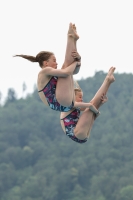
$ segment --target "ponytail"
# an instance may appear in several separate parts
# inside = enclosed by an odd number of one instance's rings
[[[33,56],[25,55],[16,55],[12,57],[21,57],[28,60],[32,62],[38,62],[37,58]]]
[[[53,52],[46,51],[42,51],[35,56],[37,57],[26,55],[16,55],[12,57],[21,57],[28,60],[32,62],[38,62],[40,67],[42,68],[43,64],[43,61],[47,61],[50,57],[52,55],[54,55]]]

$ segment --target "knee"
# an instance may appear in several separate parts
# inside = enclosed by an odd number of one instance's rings
[[[83,140],[87,138],[87,133],[83,131],[79,130],[81,131],[77,130],[74,130],[74,135],[79,139]]]

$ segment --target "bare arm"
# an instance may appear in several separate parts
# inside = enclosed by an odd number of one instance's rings
[[[74,107],[79,107],[81,111],[83,111],[87,108],[89,108],[93,113],[98,114],[99,112],[95,106],[91,103],[77,102],[75,102]]]
[[[92,103],[78,102],[75,101],[74,106],[75,107],[79,107],[81,111],[85,110],[86,108],[90,108],[92,105]],[[102,95],[100,101],[101,99],[101,104],[103,104],[107,102],[108,100],[108,99],[106,95],[107,94],[104,94]],[[95,107],[94,104],[93,107]],[[97,110],[96,107],[95,110]]]
[[[88,108],[93,104],[89,103],[81,102],[76,102],[75,100],[74,107],[87,108]]]
[[[74,63],[67,67],[68,68],[60,69],[56,69],[49,67],[45,67],[47,68],[42,69],[41,74],[47,75],[50,76],[48,75],[53,76],[62,77],[66,77],[73,74],[73,70],[74,71],[77,66],[78,68],[77,63],[79,62],[74,62]]]

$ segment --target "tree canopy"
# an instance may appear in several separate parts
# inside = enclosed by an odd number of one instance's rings
[[[17,95],[13,88],[9,88],[8,95],[5,104],[0,107],[0,199],[5,200],[82,200],[133,200],[133,111],[133,74],[119,74],[115,73],[115,81],[111,86],[108,93],[108,102],[100,108],[101,115],[96,120],[92,129],[90,137],[87,143],[83,144],[76,143],[68,138],[61,129],[59,119],[60,113],[52,110],[41,102],[36,89],[25,98],[17,99]],[[103,71],[96,72],[94,76],[84,79],[78,80],[79,84],[83,90],[84,96],[84,101],[89,102],[101,85],[106,75]]]

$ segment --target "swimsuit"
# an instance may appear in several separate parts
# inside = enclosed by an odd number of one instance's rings
[[[82,144],[80,143],[85,143],[87,140],[87,138],[86,138],[82,140],[77,138],[74,134],[74,128],[75,128],[77,123],[79,119],[80,111],[81,110],[77,108],[74,110],[68,115],[64,118],[60,120],[63,120],[65,127],[66,135],[70,138],[76,142]]]
[[[43,91],[44,94],[51,109],[62,112],[67,112],[71,110],[73,108],[74,104],[72,101],[72,104],[68,107],[66,107],[59,104],[56,98],[55,91],[56,93],[56,88],[58,77],[55,77],[53,76],[42,90],[38,91],[39,92]]]

